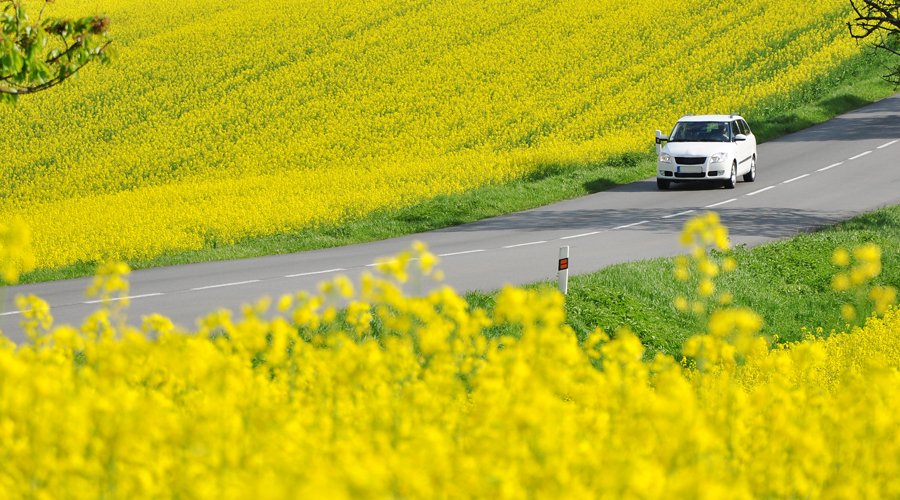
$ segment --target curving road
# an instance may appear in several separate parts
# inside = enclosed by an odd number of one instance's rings
[[[420,239],[439,255],[449,284],[458,290],[487,290],[555,278],[559,246],[571,247],[570,273],[588,273],[614,263],[679,254],[678,235],[686,217],[705,210],[716,210],[728,226],[734,244],[756,245],[828,225],[880,207],[900,203],[900,93],[889,98],[805,130],[759,146],[758,179],[753,183],[739,183],[734,190],[677,186],[668,191],[658,191],[653,178],[600,193],[531,210],[431,232],[372,243],[286,255],[143,270],[131,273],[131,323],[140,324],[140,316],[159,311],[183,326],[193,328],[197,317],[221,307],[235,309],[264,295],[276,297],[303,289],[314,290],[317,283],[341,273],[356,278],[378,258],[395,254]],[[18,324],[22,316],[11,300],[16,294],[35,293],[50,303],[57,322],[76,324],[98,307],[83,295],[91,279],[74,280],[10,287],[0,311],[0,327],[13,342],[24,339]]]

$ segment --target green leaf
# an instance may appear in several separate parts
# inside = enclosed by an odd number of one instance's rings
[[[37,24],[29,24],[26,5],[34,5],[28,2],[15,2],[11,0],[0,0],[0,76],[6,80],[5,84],[0,81],[0,89],[4,102],[14,102],[19,92],[37,89],[48,82],[55,84],[68,77],[93,60],[108,62],[110,58],[101,48],[108,40],[106,34],[110,18],[103,16],[89,16],[75,19],[48,18]],[[67,53],[63,46],[76,48]]]
[[[5,104],[10,104],[15,105],[18,99],[18,96],[19,95],[1,91],[0,89],[0,103]]]

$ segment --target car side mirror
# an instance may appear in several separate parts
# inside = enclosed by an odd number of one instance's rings
[[[668,136],[663,134],[660,130],[656,130],[656,144],[661,144],[659,143],[664,142],[668,141]]]
[[[743,134],[738,134],[734,136],[734,140],[737,142],[738,141],[745,141],[747,140],[747,136]]]

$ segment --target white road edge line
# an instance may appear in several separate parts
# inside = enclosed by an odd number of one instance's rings
[[[782,184],[786,184],[789,183],[802,179],[811,175],[812,174],[804,174],[794,178],[783,181]]]
[[[840,166],[844,164],[844,162],[838,162],[819,169],[818,168],[817,172],[821,172],[824,171]]]
[[[502,247],[502,248],[507,249],[520,247],[534,245],[545,243],[547,243],[547,241],[543,240],[545,241],[537,241],[519,244],[514,245],[510,245]]]
[[[559,239],[564,240],[565,240],[588,236],[594,235],[600,233],[600,231],[594,231],[592,232],[584,233],[580,234],[562,237]]]
[[[191,291],[198,291],[216,288],[226,287],[254,283],[261,281],[256,279],[254,280],[250,280],[238,282],[219,284],[193,288],[191,288]]]
[[[737,200],[737,198],[733,198],[724,201],[705,206],[704,208],[711,208],[733,202]]]
[[[121,297],[116,297],[108,299],[110,301],[115,301],[145,298],[148,297],[161,296],[165,293],[149,293],[145,294],[131,296]],[[81,303],[85,304],[96,304],[104,302],[103,298],[102,299],[95,300],[85,301]]]
[[[643,220],[645,221],[642,221],[630,224],[618,226],[612,229],[614,230],[628,228],[647,223],[650,221],[646,220]]]
[[[689,210],[677,213],[668,215],[662,217],[662,219],[667,219],[676,217],[688,214],[695,212],[695,210]]]
[[[475,253],[483,252],[486,250],[482,249],[477,249],[475,250],[470,250],[464,251],[439,254],[438,257],[446,257],[460,255]]]
[[[850,161],[858,159],[871,153],[872,153],[872,150],[869,150],[852,157],[847,160]]]
[[[283,276],[286,278],[290,278],[306,276],[323,274],[336,272],[347,271],[343,268],[336,268],[334,269],[302,273],[293,274]]]
[[[9,316],[13,315],[22,314],[27,311],[10,311],[8,312],[0,313],[0,316]]]
[[[753,196],[761,193],[775,188],[776,186],[772,185],[774,186],[770,186],[745,194],[745,196]]]
[[[900,139],[896,139],[898,140],[894,140],[882,145],[877,147],[877,149],[882,149],[890,146],[898,142],[900,142]]]

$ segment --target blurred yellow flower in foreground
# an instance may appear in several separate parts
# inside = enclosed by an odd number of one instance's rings
[[[33,270],[35,263],[35,258],[32,248],[32,234],[29,226],[20,218],[15,218],[10,222],[0,222],[0,287],[4,284],[13,284],[17,282],[21,273]]]
[[[189,497],[193,498],[400,497],[691,497],[700,492],[729,497],[845,497],[864,490],[873,497],[896,497],[900,468],[900,397],[900,311],[889,305],[862,328],[776,347],[758,334],[764,321],[755,311],[739,307],[710,309],[705,332],[684,342],[682,362],[664,354],[647,361],[640,339],[626,329],[611,337],[598,328],[580,342],[565,320],[564,296],[551,289],[506,288],[499,293],[492,313],[472,306],[446,285],[409,297],[402,286],[422,285],[437,275],[424,244],[384,262],[382,275],[366,275],[357,289],[343,276],[325,283],[318,294],[303,292],[278,299],[276,312],[268,298],[246,306],[238,317],[223,309],[200,319],[196,332],[181,332],[163,315],[145,316],[140,331],[123,320],[128,267],[114,263],[101,268],[91,293],[105,299],[80,328],[54,326],[47,303],[33,296],[18,298],[29,343],[0,343],[0,490],[9,497]],[[707,303],[678,297],[676,307],[706,309]],[[877,286],[870,298],[884,302],[892,289]],[[700,244],[718,245],[715,237]]]

